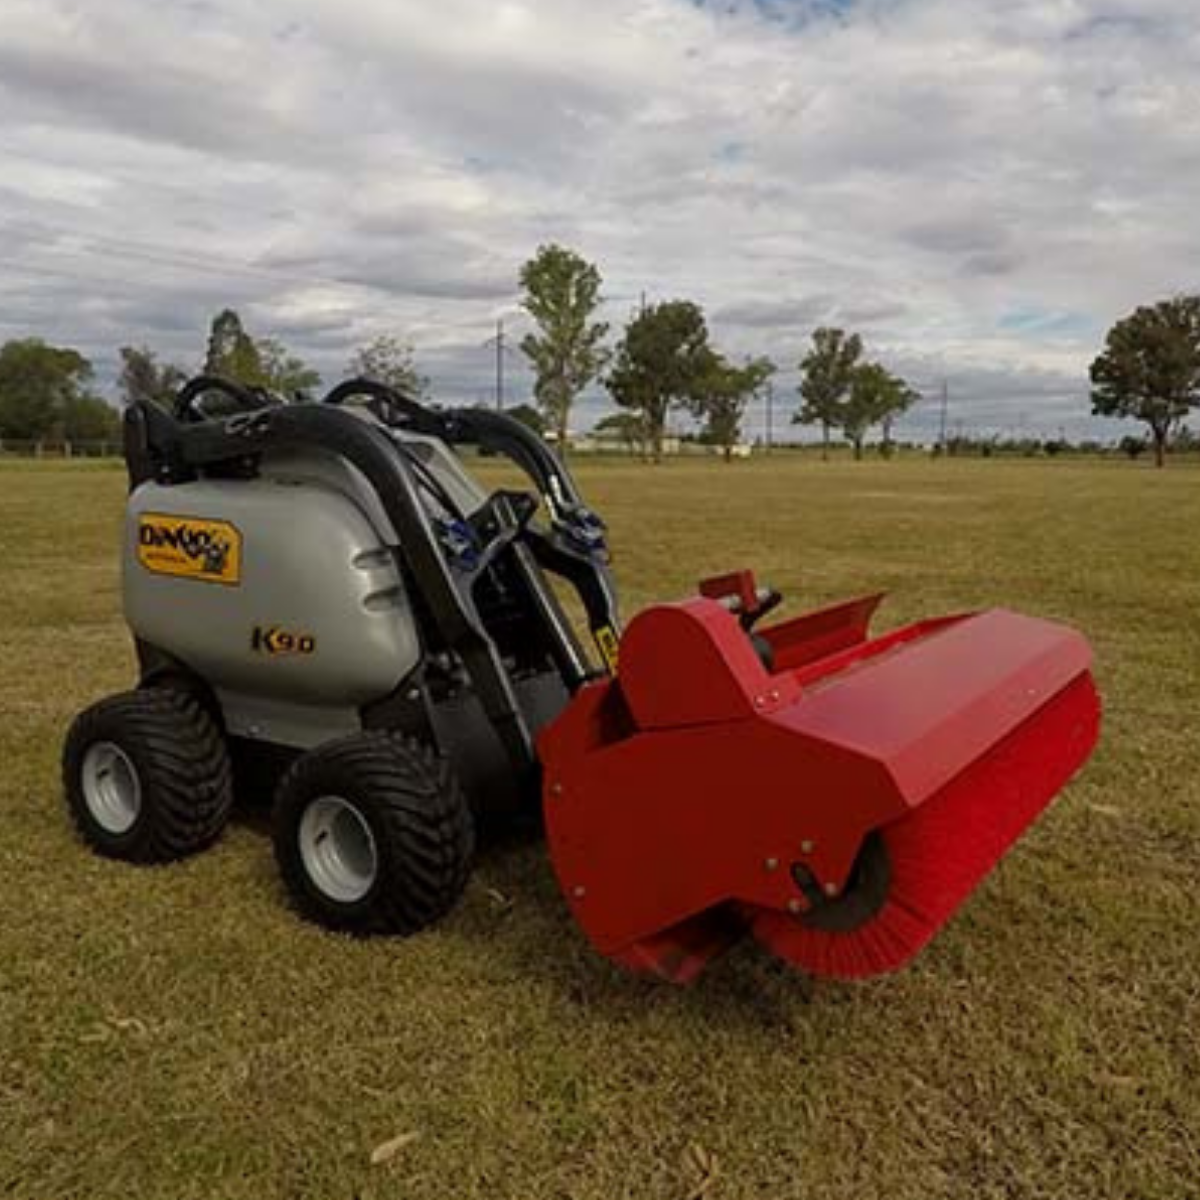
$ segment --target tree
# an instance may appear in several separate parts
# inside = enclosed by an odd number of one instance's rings
[[[429,394],[429,380],[416,367],[412,346],[393,336],[383,335],[357,350],[347,366],[349,376],[365,378],[386,385],[407,396],[421,400]]]
[[[546,431],[546,423],[541,413],[533,405],[522,403],[506,410],[506,415],[520,422],[540,436],[544,436]]]
[[[566,448],[570,410],[578,394],[600,373],[608,357],[602,345],[609,325],[592,319],[600,303],[601,276],[597,268],[569,249],[552,244],[540,246],[535,256],[521,268],[520,281],[524,291],[522,305],[538,326],[537,332],[527,334],[520,343],[535,372],[534,396],[550,427],[554,430],[561,453]]]
[[[654,463],[661,462],[662,442],[667,415],[672,407],[688,403],[698,395],[705,374],[711,363],[707,326],[701,309],[691,301],[667,301],[647,308],[630,320],[615,355],[614,364],[606,380],[607,387],[617,405],[641,416]]]
[[[1200,449],[1200,435],[1187,426],[1183,426],[1176,431],[1173,440],[1173,448],[1178,453],[1193,453]]]
[[[1108,333],[1104,351],[1090,367],[1092,412],[1097,415],[1140,420],[1149,427],[1157,466],[1162,468],[1171,437],[1192,409],[1200,406],[1200,296],[1180,296],[1149,307],[1144,306],[1116,323]]]
[[[812,334],[812,347],[800,364],[801,380],[799,389],[803,404],[793,418],[793,423],[820,424],[822,431],[822,457],[827,460],[831,429],[843,425],[842,408],[853,382],[854,372],[862,353],[862,339],[856,334],[848,335],[841,329],[821,327]]]
[[[875,424],[883,427],[883,454],[890,454],[891,425],[897,415],[905,411],[915,402],[916,393],[901,379],[876,362],[858,363],[852,370],[849,391],[838,407],[840,427],[854,449],[854,457],[861,460],[863,443],[868,432]]]
[[[91,363],[76,350],[52,346],[37,338],[8,341],[0,349],[0,438],[35,440],[45,438],[61,430],[68,407],[83,396],[93,374]]]
[[[212,321],[204,365],[204,374],[223,376],[251,386],[260,386],[263,378],[263,365],[257,348],[252,338],[245,332],[239,315],[233,309],[223,309]]]
[[[1126,434],[1121,440],[1118,447],[1121,453],[1125,454],[1131,461],[1135,461],[1147,449],[1144,439]]]
[[[61,420],[62,437],[69,442],[95,441],[99,442],[116,440],[120,436],[121,420],[119,412],[109,403],[97,396],[85,394],[68,398],[64,404]]]
[[[319,388],[321,383],[320,374],[301,359],[287,350],[276,338],[261,338],[256,343],[261,373],[258,385],[290,400],[304,400],[310,392]]]
[[[732,448],[739,438],[741,425],[747,403],[776,369],[768,358],[750,359],[741,367],[731,365],[720,353],[712,352],[708,366],[698,385],[696,394],[686,402],[693,413],[705,421],[705,437],[721,448],[726,462],[732,461]]]
[[[606,415],[595,427],[597,432],[612,432],[624,443],[631,456],[638,453],[644,453],[646,442],[646,431],[644,419],[640,413],[631,411],[624,411]]]
[[[257,341],[246,332],[236,311],[225,308],[213,319],[204,366],[204,373],[227,377],[251,388],[262,388],[289,399],[303,399],[308,392],[320,386],[320,374],[289,351],[276,339],[267,337]]]
[[[844,400],[839,404],[838,421],[843,433],[852,446],[856,460],[862,459],[862,448],[866,433],[875,424],[882,420],[887,410],[888,374],[880,364],[872,362],[857,364],[851,373],[850,386]]]
[[[171,409],[176,391],[187,379],[186,373],[176,365],[169,363],[159,364],[153,351],[144,347],[120,347],[122,367],[118,380],[118,386],[124,403],[147,402],[166,409]]]
[[[892,403],[882,419],[880,451],[883,457],[890,458],[894,450],[892,435],[893,427],[895,420],[913,407],[921,398],[921,394],[904,380],[898,377],[894,377],[896,385]]]

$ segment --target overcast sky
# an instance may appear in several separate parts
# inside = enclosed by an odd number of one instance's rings
[[[335,381],[354,346],[384,332],[411,340],[440,400],[471,403],[491,395],[494,361],[484,344],[500,316],[519,335],[516,272],[541,241],[560,240],[596,262],[604,274],[608,319],[618,327],[640,301],[684,297],[704,304],[717,342],[732,356],[767,352],[778,362],[777,429],[795,403],[795,364],[814,325],[833,322],[862,331],[872,353],[931,393],[949,380],[952,419],[976,430],[1080,433],[1089,428],[1086,371],[1110,323],[1139,303],[1197,287],[1200,269],[1200,11],[1195,0],[728,0],[714,4],[684,0],[298,0],[289,4],[234,0],[0,0],[0,339],[33,335],[80,347],[110,381],[118,345],[144,342],[191,369],[198,364],[212,312],[233,304],[253,334],[277,336]],[[935,427],[938,403],[932,397],[906,424],[913,435]],[[513,396],[529,392],[519,353],[507,363]],[[589,395],[578,422],[587,425],[605,402]]]

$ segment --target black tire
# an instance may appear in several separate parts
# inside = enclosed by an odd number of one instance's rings
[[[69,729],[63,752],[63,782],[68,808],[81,837],[92,849],[107,857],[140,864],[164,863],[185,858],[209,846],[219,837],[227,822],[233,799],[230,761],[220,730],[196,699],[178,691],[154,688],[120,694],[103,700],[80,714]],[[127,827],[111,818],[111,812],[97,796],[97,760],[120,763],[120,769],[132,777],[136,801],[126,806]]]
[[[298,757],[281,781],[276,792],[272,823],[275,851],[281,874],[299,913],[330,929],[358,934],[412,935],[447,915],[459,899],[469,877],[475,842],[473,821],[467,801],[446,760],[420,743],[391,732],[367,731],[339,738]],[[361,895],[336,897],[313,875],[314,839],[303,824],[312,806],[332,801],[352,810],[347,819],[364,823],[370,835],[369,865],[358,877],[365,889]],[[307,863],[301,840],[310,848]]]

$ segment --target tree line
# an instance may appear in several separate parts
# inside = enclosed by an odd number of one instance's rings
[[[599,378],[620,410],[599,423],[631,445],[646,444],[657,461],[669,412],[686,409],[704,422],[704,437],[724,448],[726,459],[739,438],[746,406],[776,371],[771,359],[755,357],[738,366],[712,345],[702,309],[688,300],[673,300],[645,307],[632,317],[613,350],[604,349],[607,326],[593,319],[600,302],[601,277],[596,267],[567,248],[543,245],[522,270],[523,305],[538,328],[521,343],[536,375],[535,395],[543,414],[564,446],[571,405],[584,388]],[[1090,370],[1092,415],[1140,421],[1147,427],[1156,465],[1163,466],[1169,445],[1194,440],[1184,423],[1200,406],[1200,295],[1183,295],[1140,308],[1114,324]],[[799,363],[799,405],[791,420],[821,428],[823,457],[827,458],[832,432],[839,431],[860,459],[869,430],[880,428],[882,454],[891,453],[893,422],[921,398],[915,389],[880,363],[865,359],[860,335],[825,326],[813,331],[810,347]],[[1126,437],[1120,448],[1132,458],[1140,452],[1140,439]]]
[[[38,339],[9,340],[0,349],[0,438],[37,441],[51,438],[68,441],[103,440],[114,437],[118,423],[117,413],[93,390],[94,374],[91,363],[74,349],[50,346]]]
[[[537,327],[520,344],[535,374],[534,398],[560,446],[565,447],[571,409],[580,394],[595,381],[602,383],[619,411],[598,423],[631,446],[643,445],[654,462],[660,459],[669,416],[674,411],[687,412],[702,423],[702,437],[721,448],[727,461],[740,438],[747,405],[767,386],[777,367],[768,357],[746,357],[739,362],[714,345],[701,305],[678,298],[639,307],[612,348],[605,347],[608,326],[594,318],[602,302],[600,270],[570,249],[552,243],[541,247],[521,270],[522,305]],[[812,347],[801,362],[800,404],[792,420],[821,426],[826,452],[832,430],[840,430],[860,457],[868,430],[880,425],[887,450],[892,422],[916,400],[916,391],[877,362],[865,361],[860,336],[824,327],[813,334]]]
[[[100,442],[119,438],[120,414],[94,390],[94,365],[77,350],[50,345],[37,338],[11,340],[0,347],[0,439],[23,441]],[[251,337],[235,310],[224,309],[213,318],[200,369],[203,374],[221,375],[291,400],[309,398],[321,385],[320,374],[273,337]],[[144,346],[121,346],[118,393],[123,404],[144,400],[169,408],[180,386],[190,377],[188,372]],[[346,374],[371,377],[413,395],[425,395],[429,382],[416,368],[411,347],[396,338],[384,335],[355,351],[346,367]]]
[[[520,270],[521,303],[534,327],[519,343],[534,375],[533,403],[509,410],[539,431],[550,433],[565,453],[572,410],[582,392],[599,382],[618,409],[598,424],[659,461],[671,413],[686,412],[701,422],[701,438],[721,448],[727,461],[740,439],[747,406],[769,385],[777,365],[768,357],[735,358],[714,344],[702,306],[682,298],[640,306],[611,346],[608,324],[596,318],[603,302],[600,270],[568,247],[543,244]],[[1186,418],[1200,406],[1200,296],[1179,296],[1138,310],[1114,324],[1090,369],[1092,413],[1101,416],[1138,420],[1147,426],[1157,465],[1162,465],[1171,442],[1182,435]],[[793,422],[819,427],[825,457],[835,431],[851,444],[858,459],[871,429],[879,428],[881,453],[891,453],[893,423],[920,398],[914,387],[865,354],[861,335],[836,328],[817,328],[801,360]],[[29,338],[0,345],[0,439],[100,441],[116,436],[119,416],[96,392],[93,365],[78,351]],[[290,399],[304,399],[321,385],[318,373],[273,337],[251,337],[235,310],[225,308],[213,318],[201,368]],[[419,398],[428,394],[428,379],[418,370],[411,345],[386,335],[354,351],[345,372],[372,378]],[[187,374],[146,347],[121,347],[120,399],[168,404]]]
[[[598,380],[606,388],[618,411],[600,423],[658,462],[671,413],[687,412],[701,422],[703,439],[721,448],[727,461],[741,438],[746,408],[775,374],[775,364],[766,357],[733,358],[714,344],[701,306],[682,298],[640,307],[613,346],[607,344],[609,326],[596,318],[603,301],[599,269],[568,248],[552,244],[541,247],[520,270],[521,302],[534,327],[519,343],[534,375],[533,403],[508,410],[567,450],[571,411],[582,392]],[[0,347],[0,438],[31,440],[102,440],[116,437],[119,415],[94,392],[92,364],[76,351],[25,338]],[[793,419],[822,426],[826,447],[832,430],[842,431],[859,455],[870,427],[882,424],[886,449],[892,419],[911,404],[916,393],[879,364],[863,360],[861,338],[833,329],[820,329],[801,365],[803,401]],[[201,369],[289,399],[304,399],[321,385],[318,373],[273,337],[251,337],[237,312],[227,308],[213,317]],[[119,398],[125,403],[145,400],[168,407],[188,372],[144,346],[120,347]],[[428,380],[416,367],[412,347],[386,335],[357,350],[345,367],[347,374],[375,379],[419,398],[428,394]]]

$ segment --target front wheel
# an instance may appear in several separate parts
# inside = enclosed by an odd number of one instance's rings
[[[467,802],[447,763],[419,743],[385,732],[364,732],[346,736],[300,756],[279,784],[274,804],[273,833],[276,856],[288,891],[301,914],[328,928],[362,934],[412,934],[436,922],[454,906],[466,885],[474,846],[474,830]]]
[[[194,697],[168,689],[147,689],[111,696],[81,713],[72,724],[63,751],[63,781],[69,811],[84,841],[103,856],[141,864],[168,862],[194,854],[216,840],[226,825],[233,800],[230,764],[222,733]]]

